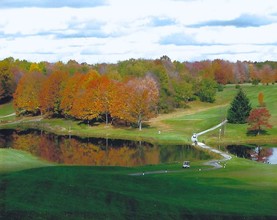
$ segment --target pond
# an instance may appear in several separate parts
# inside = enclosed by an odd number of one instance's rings
[[[61,164],[87,165],[106,166],[138,166],[152,164],[156,164],[178,162],[182,162],[185,160],[193,161],[200,160],[207,160],[213,158],[213,156],[204,151],[199,150],[190,145],[161,145],[138,141],[121,140],[97,138],[82,138],[75,136],[59,136],[54,134],[36,130],[17,131],[15,130],[0,130],[0,148],[11,148],[26,151],[45,160]]]
[[[226,147],[226,148],[228,152],[237,156],[240,157],[253,160],[259,162],[273,164],[277,164],[277,147],[270,147],[258,145],[230,145]]]

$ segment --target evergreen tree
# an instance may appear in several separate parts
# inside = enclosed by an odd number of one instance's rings
[[[228,110],[227,117],[229,123],[239,124],[243,124],[247,122],[247,118],[249,117],[251,109],[252,109],[249,100],[246,95],[241,88],[239,90],[233,101],[232,101],[230,109]]]

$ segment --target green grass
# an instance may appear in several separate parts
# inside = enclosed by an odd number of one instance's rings
[[[44,166],[48,166],[51,165],[47,162],[39,159],[26,152],[21,151],[17,150],[11,149],[0,148],[0,173],[7,173],[21,170],[35,168]]]
[[[1,184],[0,195],[0,207],[4,207],[1,211],[3,218],[8,219],[55,219],[256,219],[277,218],[277,185],[276,166],[265,165],[235,158],[227,164],[226,169],[206,171],[198,171],[200,164],[193,164],[192,169],[186,170],[176,173],[169,173],[138,176],[129,176],[128,173],[132,173],[157,169],[182,169],[176,164],[140,167],[132,168],[108,167],[67,167],[59,166],[35,169],[12,173],[0,177]]]
[[[14,113],[13,103],[12,102],[8,102],[10,103],[2,104],[0,106],[0,120],[2,121],[6,121],[15,119],[15,116],[5,117],[3,119],[3,116],[6,116],[11,114]]]
[[[182,170],[179,164],[164,164],[133,168],[113,167],[54,166],[31,156],[26,153],[1,149],[0,174],[0,219],[277,219],[277,165],[262,164],[243,159],[235,158],[228,162],[226,169],[208,170],[199,162],[193,162],[191,168],[187,170]],[[83,125],[78,122],[61,119],[45,119],[41,122],[31,122],[12,125],[1,125],[2,127],[21,128],[35,127],[61,134],[68,134],[69,126],[73,134],[84,136],[93,136],[128,139],[178,143],[190,142],[189,138],[193,132],[198,132],[218,124],[224,117],[230,103],[237,91],[234,86],[227,86],[224,91],[217,94],[217,100],[214,104],[195,102],[191,103],[188,109],[180,110],[168,115],[161,115],[157,121],[151,121],[150,127],[144,128],[141,132],[133,128],[121,128],[107,127],[103,125],[91,126]],[[247,125],[227,125],[225,135],[222,140],[218,140],[218,131],[211,132],[200,137],[207,142],[217,144],[231,143],[277,142],[277,98],[276,94],[277,86],[257,86],[245,85],[243,87],[254,108],[258,104],[257,97],[259,92],[263,92],[266,104],[272,115],[271,122],[275,127],[266,134],[255,137],[246,136]],[[181,171],[139,176],[129,176],[130,173],[144,172],[156,170]],[[160,129],[161,134],[157,134]],[[33,168],[28,170],[21,169]]]

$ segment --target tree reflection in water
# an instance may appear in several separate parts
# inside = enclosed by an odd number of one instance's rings
[[[257,145],[251,145],[247,146],[241,145],[230,145],[226,147],[227,151],[239,157],[254,160],[260,162],[266,163],[277,164],[277,148],[261,147],[263,146]]]
[[[11,130],[1,130],[0,141],[1,146],[27,151],[46,160],[62,164],[88,165],[105,166],[136,166],[150,164],[154,164],[174,162],[181,162],[184,160],[189,160],[193,161],[198,160],[211,159],[212,156],[203,151],[198,150],[191,146],[183,145],[158,145],[140,141],[119,140],[99,138],[82,138],[74,136],[59,136],[51,133],[43,132],[36,130],[21,131]]]

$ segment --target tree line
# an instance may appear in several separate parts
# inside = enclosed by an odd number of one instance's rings
[[[67,72],[55,71],[47,77],[38,72],[31,72],[23,75],[14,94],[14,105],[17,115],[37,115],[41,114],[50,117],[62,117],[82,120],[89,123],[94,121],[103,119],[107,124],[116,120],[120,120],[131,123],[136,123],[140,130],[142,127],[142,122],[148,119],[157,113],[157,106],[159,95],[159,90],[156,81],[152,78],[148,76],[141,78],[131,78],[124,81],[118,81],[111,79],[93,70],[85,74],[77,73],[71,75]]]
[[[158,91],[154,92],[147,91],[151,94],[159,94],[152,97],[155,107],[151,106],[151,111],[147,110],[147,118],[158,112],[169,112],[175,108],[186,107],[188,102],[197,99],[204,102],[215,102],[216,90],[222,90],[224,85],[228,83],[240,84],[245,82],[256,84],[260,83],[267,84],[275,83],[277,79],[277,62],[242,62],[238,61],[234,63],[223,60],[188,62],[171,61],[169,57],[163,56],[156,60],[139,59],[131,59],[112,64],[101,63],[92,65],[71,60],[66,63],[60,62],[53,63],[45,62],[29,62],[25,60],[16,60],[11,57],[0,61],[0,102],[4,102],[14,98],[17,114],[44,114],[50,117],[71,117],[83,120],[93,120],[100,117],[107,121],[113,121],[117,118],[134,122],[136,117],[136,124],[145,119],[139,120],[140,116],[128,115],[118,110],[135,108],[130,106],[134,99],[130,95],[136,93],[132,89],[145,95],[147,89],[137,88],[147,81],[151,82]],[[110,96],[114,97],[115,102],[108,106],[104,104]],[[115,104],[116,101],[120,102],[120,98],[125,99],[125,108]],[[145,90],[145,94],[140,91]],[[125,97],[126,93],[130,96]]]

